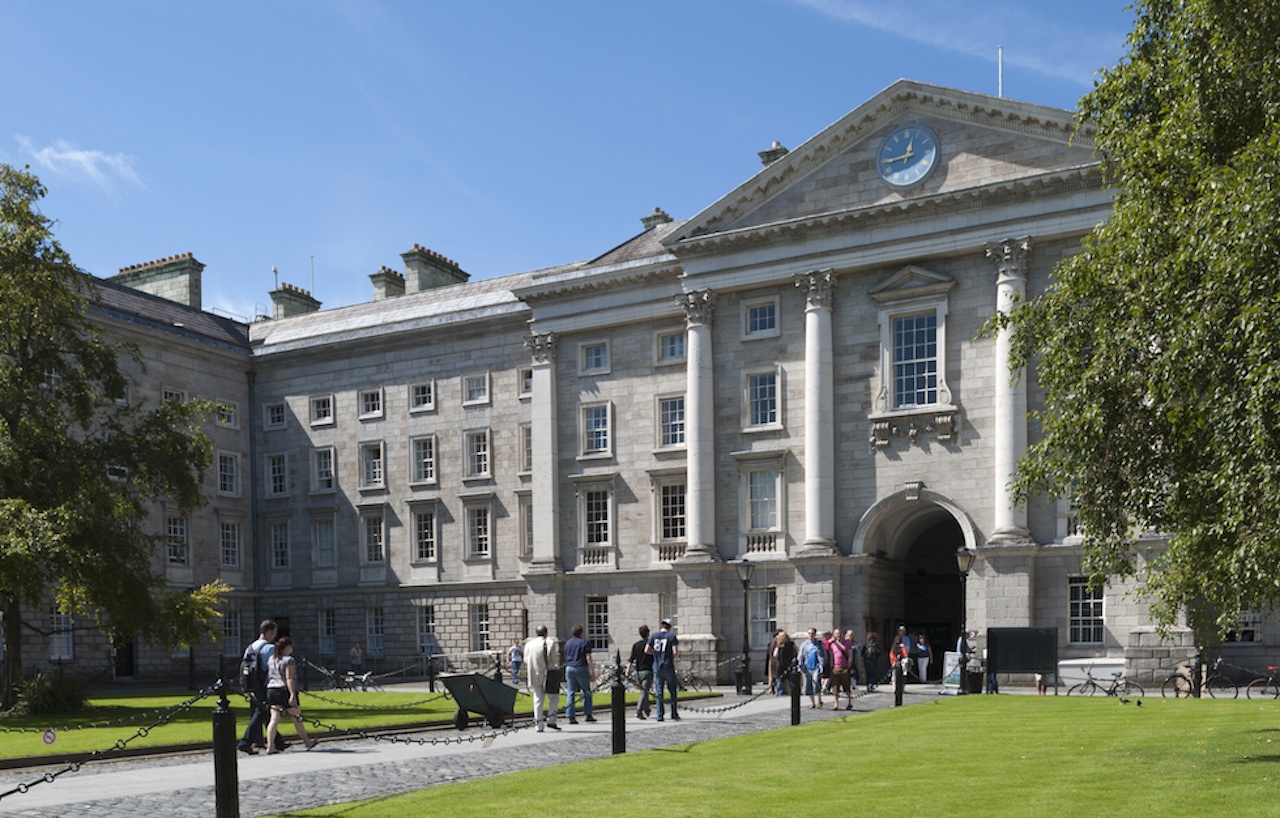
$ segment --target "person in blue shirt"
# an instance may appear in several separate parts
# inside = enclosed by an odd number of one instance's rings
[[[593,715],[593,706],[592,683],[595,675],[590,642],[584,638],[584,627],[579,624],[572,628],[572,637],[565,643],[564,652],[567,688],[566,693],[567,698],[565,714],[569,724],[574,725],[578,723],[575,717],[575,694],[581,693],[583,700],[583,708],[586,722],[595,722]]]
[[[671,629],[672,625],[671,619],[662,619],[659,631],[650,636],[645,652],[654,657],[654,677],[656,685],[657,721],[664,721],[664,688],[670,690],[671,720],[680,720],[677,709],[677,691],[678,685],[675,667],[675,660],[678,655],[678,638]]]

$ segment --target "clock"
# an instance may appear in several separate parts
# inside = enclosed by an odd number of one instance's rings
[[[917,185],[926,180],[938,164],[940,147],[936,134],[928,127],[916,124],[908,124],[896,127],[885,138],[881,144],[876,157],[877,172],[883,182],[894,189],[906,189]]]

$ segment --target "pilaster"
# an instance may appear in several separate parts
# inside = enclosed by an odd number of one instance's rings
[[[806,293],[805,324],[805,446],[804,450],[805,484],[805,537],[798,556],[832,554],[836,552],[835,531],[834,423],[833,390],[834,381],[832,307],[835,285],[834,270],[824,269],[795,275],[795,286]]]
[[[528,573],[560,573],[563,569],[559,539],[559,490],[555,350],[556,338],[552,333],[532,334],[524,341],[532,356],[532,394],[531,398],[532,474],[533,554]]]
[[[1027,397],[1025,371],[1011,372],[1009,366],[1011,358],[1011,331],[1002,328],[996,335],[994,353],[994,456],[993,479],[994,516],[990,543],[995,544],[1030,542],[1025,505],[1016,502],[1010,484],[1014,477],[1018,461],[1025,455],[1027,447]],[[1030,238],[1008,239],[987,245],[986,256],[995,263],[997,271],[997,312],[1008,314],[1019,300],[1026,295],[1026,265],[1031,246]]]
[[[714,317],[715,293],[705,290],[682,293],[678,298],[685,310],[688,342],[686,403],[687,407],[686,445],[687,451],[687,507],[686,528],[687,543],[682,562],[718,561],[718,551],[715,540],[715,470],[712,323]]]

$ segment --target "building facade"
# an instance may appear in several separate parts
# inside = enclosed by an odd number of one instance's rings
[[[130,268],[101,286],[110,297],[103,324],[143,347],[148,371],[136,373],[136,393],[152,399],[174,392],[219,399],[233,407],[216,425],[210,507],[181,524],[156,511],[174,535],[176,553],[158,556],[175,586],[221,577],[232,585],[223,646],[197,646],[191,656],[150,657],[137,672],[172,672],[241,647],[263,616],[281,620],[309,658],[337,664],[357,639],[381,671],[414,666],[426,655],[500,651],[544,622],[561,636],[581,622],[598,650],[625,653],[640,625],[675,619],[685,654],[699,672],[727,680],[747,629],[758,679],[764,647],[776,629],[847,628],[888,638],[900,622],[950,647],[961,627],[1055,626],[1062,659],[1122,658],[1137,672],[1175,665],[1186,646],[1158,642],[1132,584],[1090,589],[1080,573],[1080,539],[1065,497],[1015,504],[1008,483],[1036,428],[1027,420],[1040,401],[1034,369],[1010,379],[1008,337],[982,331],[992,314],[1047,287],[1053,270],[1111,210],[1088,131],[1076,131],[1072,112],[901,80],[792,151],[774,143],[751,178],[691,218],[675,221],[658,209],[642,220],[643,232],[591,261],[474,282],[455,262],[416,245],[403,255],[403,273],[382,267],[371,276],[371,301],[328,311],[298,287],[277,287],[273,317],[243,325],[199,311],[199,262],[183,256]],[[1240,663],[1263,661],[1260,617],[1238,645]],[[956,567],[959,548],[976,557],[965,582]],[[746,589],[732,564],[743,559],[756,566]]]

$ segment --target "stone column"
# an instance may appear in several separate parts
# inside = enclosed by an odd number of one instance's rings
[[[795,275],[795,286],[806,291],[805,330],[805,440],[804,455],[806,536],[800,550],[803,555],[828,555],[836,552],[835,531],[833,364],[832,303],[835,284],[834,270],[826,269]]]
[[[995,337],[994,420],[994,483],[993,487],[994,513],[991,541],[1030,541],[1025,506],[1016,503],[1009,485],[1014,476],[1017,464],[1027,450],[1027,397],[1025,371],[1012,373],[1009,368],[1011,353],[1011,332],[1002,329]],[[985,255],[995,263],[997,270],[997,311],[1008,314],[1018,300],[1025,296],[1027,258],[1031,245],[1029,237],[988,244]]]
[[[533,552],[529,573],[554,573],[562,571],[561,553],[558,534],[559,514],[559,486],[556,383],[554,354],[556,338],[552,333],[532,334],[524,343],[532,354],[532,393],[531,397]]]
[[[687,350],[686,435],[687,468],[686,529],[687,545],[683,559],[689,561],[713,561],[718,559],[715,532],[715,461],[713,371],[711,327],[714,315],[715,295],[710,290],[681,293],[679,299],[686,312],[688,346]]]

